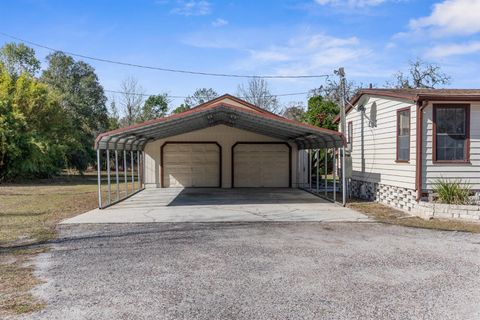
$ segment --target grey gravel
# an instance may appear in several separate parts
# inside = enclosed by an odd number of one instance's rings
[[[36,262],[39,276],[47,282],[34,292],[47,301],[48,305],[43,311],[26,317],[36,319],[480,319],[480,236],[476,234],[434,231],[371,223],[296,223],[153,224],[73,225],[61,227],[61,237],[53,244],[50,252],[39,256]]]

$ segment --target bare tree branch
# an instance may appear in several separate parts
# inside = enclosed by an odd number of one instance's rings
[[[434,89],[440,86],[451,84],[451,77],[442,71],[439,65],[428,63],[418,58],[415,60],[409,62],[409,69],[408,74],[399,71],[393,75],[394,79],[393,82],[387,82],[385,87],[402,88],[412,89],[415,88],[421,88]]]
[[[143,94],[144,94],[143,88],[139,85],[138,80],[132,77],[129,77],[122,81],[121,86],[121,90],[122,92],[120,104],[121,104],[125,116],[122,120],[124,125],[131,125],[137,122],[137,120],[141,117],[142,107],[144,100]]]
[[[265,79],[261,78],[251,78],[246,85],[242,84],[238,86],[238,91],[237,95],[241,97],[247,101],[259,107],[272,112],[277,112],[279,108],[279,104],[278,100],[276,96],[271,94],[268,83]]]
[[[326,100],[334,102],[336,105],[341,106],[341,91],[339,82],[335,78],[335,80],[328,79],[326,84],[314,89],[310,91],[309,97],[313,97],[320,96]],[[353,81],[346,81],[345,86],[345,96],[348,102],[351,98],[357,93],[361,86]]]

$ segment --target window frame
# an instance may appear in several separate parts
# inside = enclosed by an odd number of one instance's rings
[[[353,121],[349,121],[347,125],[347,145],[349,145],[350,152],[353,148]]]
[[[432,129],[432,162],[435,164],[447,164],[451,163],[462,164],[470,164],[470,110],[471,104],[464,104],[438,103],[432,105],[433,118]],[[464,160],[437,160],[437,108],[463,108],[465,111],[465,130],[464,153]]]
[[[396,158],[395,162],[400,163],[410,163],[411,145],[411,107],[409,106],[410,107],[400,108],[402,109],[397,109],[396,113],[397,117],[396,126]],[[408,122],[409,126],[408,135],[408,148],[409,150],[408,155],[408,159],[399,159],[399,150],[400,152],[399,143],[400,119],[400,113],[404,112],[408,110]]]

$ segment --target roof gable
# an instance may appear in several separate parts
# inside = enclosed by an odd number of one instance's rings
[[[203,109],[211,107],[213,105],[217,105],[222,104],[231,105],[264,114],[273,114],[268,111],[254,105],[246,101],[229,94],[225,94],[221,96],[192,108],[189,110],[199,109]]]

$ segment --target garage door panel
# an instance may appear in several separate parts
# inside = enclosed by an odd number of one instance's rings
[[[289,185],[289,177],[285,175],[280,175],[275,172],[271,171],[273,172],[263,172],[262,175],[263,186],[266,187],[288,187]]]
[[[190,174],[192,170],[191,169],[190,167],[180,164],[167,164],[165,172],[168,174]]]
[[[180,174],[176,173],[174,174],[168,174],[166,179],[166,183],[165,187],[183,187],[183,186],[192,184],[192,178],[190,174]]]
[[[262,169],[262,174],[269,175],[274,175],[278,173],[279,171],[282,172],[288,172],[289,168],[288,165],[285,165],[277,164],[274,166],[264,166]],[[288,178],[288,175],[282,174],[280,175],[283,176],[287,176]]]
[[[288,146],[284,144],[252,144],[242,143],[235,146],[233,155],[234,159],[234,187],[289,187],[290,181],[290,168],[289,164],[290,158],[290,151]]]
[[[235,165],[235,169],[234,170],[235,174],[235,178],[242,178],[242,176],[250,178],[260,177],[262,173],[262,168],[254,163],[250,163],[249,165]],[[237,180],[235,181],[239,181],[241,180]]]
[[[191,159],[193,163],[203,164],[217,165],[218,165],[218,156],[219,158],[218,152],[216,153],[205,153],[193,154]]]
[[[262,183],[261,172],[260,168],[244,167],[240,167],[236,166],[234,172],[234,187],[262,187]]]
[[[205,179],[210,178],[214,178],[212,179],[218,178],[218,167],[202,167],[204,168],[193,167],[191,171],[191,174],[197,176],[201,176],[205,175],[206,176]],[[216,180],[217,182],[218,185],[218,180]]]
[[[169,143],[163,147],[163,182],[164,187],[218,187],[220,178],[220,147],[213,143]]]
[[[191,150],[194,152],[210,152],[217,153],[218,151],[218,146],[215,144],[196,144],[198,145],[193,145],[191,146]]]
[[[210,176],[205,177],[204,175],[193,174],[192,177],[191,183],[191,187],[218,187],[218,178]]]

